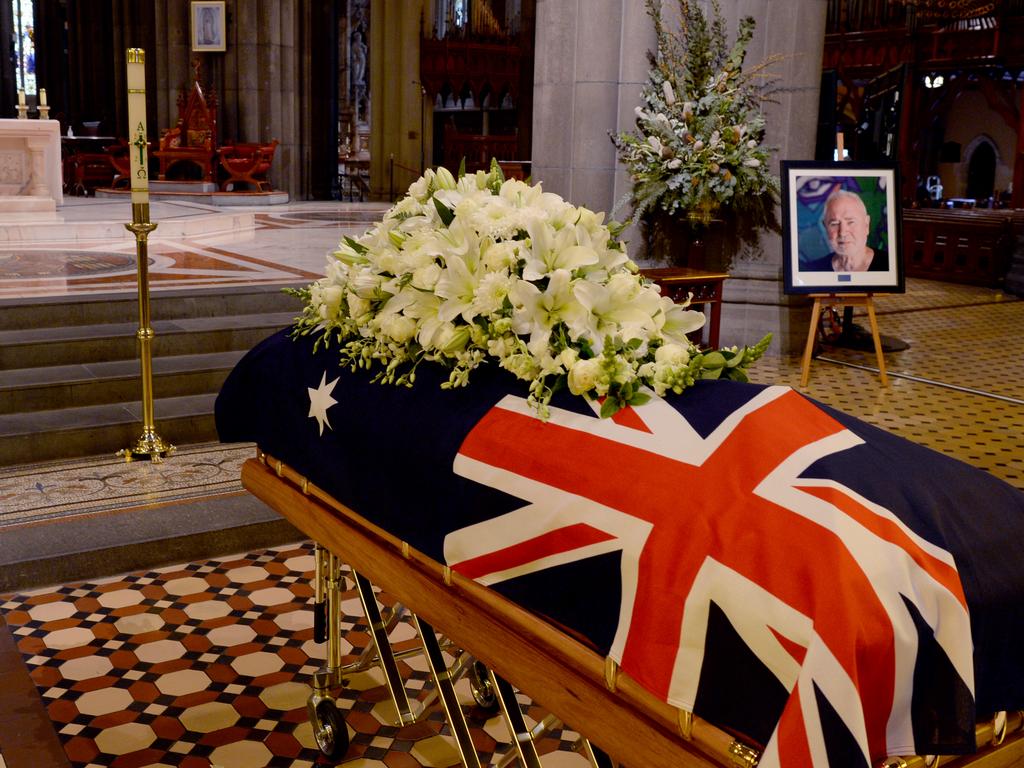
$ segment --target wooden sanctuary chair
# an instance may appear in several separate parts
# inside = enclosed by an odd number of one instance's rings
[[[217,100],[213,93],[204,94],[200,81],[199,72],[200,65],[198,59],[194,64],[194,80],[191,88],[178,94],[179,117],[176,126],[165,131],[159,141],[159,149],[152,154],[159,159],[159,180],[165,180],[170,170],[178,163],[188,163],[197,167],[202,181],[213,181],[217,149],[216,142]]]
[[[258,192],[270,191],[271,186],[267,178],[279,140],[275,139],[268,143],[251,143],[241,142],[224,144],[218,152],[220,166],[228,175],[220,184],[221,191],[237,190],[238,184],[243,184]]]

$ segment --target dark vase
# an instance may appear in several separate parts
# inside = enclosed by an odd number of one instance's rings
[[[727,271],[732,252],[727,243],[726,228],[720,219],[701,220],[691,219],[684,215],[671,215],[659,211],[646,213],[640,221],[644,240],[644,252],[642,256],[644,260],[671,267],[684,267],[706,271]]]

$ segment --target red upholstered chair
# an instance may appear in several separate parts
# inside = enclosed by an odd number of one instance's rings
[[[269,191],[271,186],[267,178],[279,141],[275,139],[268,143],[235,143],[225,144],[220,148],[218,155],[221,168],[226,172],[227,176],[221,183],[221,191],[237,190],[238,184],[244,184],[259,192]]]
[[[159,179],[165,180],[173,167],[180,163],[192,164],[198,168],[200,180],[213,181],[216,153],[217,129],[216,98],[214,94],[205,94],[199,82],[199,60],[194,63],[195,76],[192,87],[178,95],[179,118],[175,127],[166,130],[160,138],[159,147],[153,154],[159,161]]]

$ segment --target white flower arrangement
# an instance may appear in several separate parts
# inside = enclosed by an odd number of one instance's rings
[[[673,302],[639,274],[616,237],[622,226],[603,223],[604,215],[573,205],[536,185],[505,179],[495,162],[490,171],[455,178],[447,169],[428,170],[369,232],[358,238],[346,238],[329,260],[325,277],[297,293],[306,304],[295,333],[319,335],[317,344],[339,342],[342,364],[376,371],[374,381],[412,386],[421,362],[436,362],[451,370],[445,388],[467,385],[471,371],[490,360],[529,383],[529,400],[543,418],[553,393],[564,384],[577,396],[604,398],[601,413],[606,417],[628,404],[640,404],[650,398],[646,391],[679,393],[699,378],[746,379],[745,369],[764,352],[770,337],[751,347],[702,352],[686,336],[704,324],[704,315]]]
[[[748,73],[743,71],[743,61],[755,27],[753,17],[740,20],[735,45],[727,48],[724,27],[717,0],[711,3],[712,19],[710,26],[699,3],[679,0],[680,31],[669,31],[662,16],[662,0],[646,0],[647,11],[653,20],[658,42],[657,51],[648,53],[651,67],[648,80],[641,92],[642,106],[635,107],[635,131],[611,135],[622,163],[628,168],[632,182],[633,221],[654,210],[673,215],[679,213],[705,225],[721,208],[754,217],[754,225],[774,225],[773,205],[779,192],[779,180],[769,169],[770,149],[763,144],[766,123],[760,108],[768,93],[764,69],[780,57],[771,57]]]

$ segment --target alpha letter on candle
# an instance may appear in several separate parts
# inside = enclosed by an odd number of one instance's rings
[[[144,49],[130,47],[127,51],[127,79],[128,97],[129,139],[132,149],[130,153],[131,189],[131,203],[148,203],[148,173]]]

